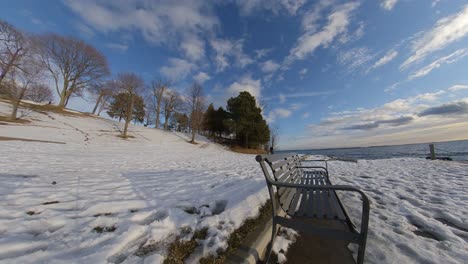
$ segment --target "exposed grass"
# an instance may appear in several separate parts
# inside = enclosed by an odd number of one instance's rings
[[[26,214],[31,215],[36,215],[41,213],[39,212],[31,211],[27,211]]]
[[[94,217],[105,216],[109,216],[113,214],[109,212],[105,212],[107,213],[99,213],[92,216]]]
[[[123,139],[134,138],[136,137],[129,135],[123,135],[120,134],[116,136]]]
[[[206,257],[199,260],[200,264],[219,264],[224,263],[229,255],[234,253],[238,248],[247,242],[248,236],[254,229],[259,228],[261,224],[271,218],[272,203],[269,199],[259,210],[259,214],[257,217],[248,219],[236,230],[231,234],[228,240],[228,247],[226,251],[219,253],[217,257],[213,256]]]
[[[4,116],[0,115],[0,120],[1,122],[5,122],[21,124],[25,124],[30,123],[30,121],[25,119],[20,119],[18,118],[14,120],[12,120],[10,116]]]
[[[14,141],[14,140],[18,141],[35,142],[49,143],[60,144],[67,144],[63,142],[50,141],[42,140],[26,139],[22,138],[6,137],[0,136],[0,141]]]
[[[98,226],[93,229],[93,231],[94,231],[98,233],[109,232],[113,232],[117,229],[116,228],[115,226],[105,227]]]
[[[46,104],[44,105],[38,104],[34,104],[22,101],[20,104],[20,108],[21,107],[32,110],[42,113],[48,112],[52,112],[63,115],[72,116],[82,117],[85,116],[97,118],[96,116],[89,113],[85,113],[73,110],[68,110],[65,108],[59,107],[55,105],[50,105]],[[11,100],[4,98],[0,98],[0,101],[12,104]]]
[[[47,202],[44,202],[43,205],[47,205],[59,203],[59,201],[51,201]]]
[[[190,255],[195,250],[198,245],[197,240],[204,240],[207,236],[207,228],[203,228],[203,229],[195,231],[194,235],[190,240],[184,241],[180,238],[177,238],[176,241],[171,244],[168,249],[168,255],[164,261],[164,264],[183,264],[185,259],[187,259]]]
[[[245,148],[238,146],[232,146],[231,149],[231,151],[239,153],[248,154],[267,154],[268,152],[263,149],[253,149]]]

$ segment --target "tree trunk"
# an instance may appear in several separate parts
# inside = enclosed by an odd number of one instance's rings
[[[194,129],[192,129],[192,134],[191,143],[195,143],[195,136],[196,130]]]
[[[171,114],[165,114],[164,131],[165,129],[166,131],[168,126],[168,122],[169,116]]]
[[[58,106],[62,108],[64,108],[66,104],[67,98],[65,94],[63,94],[60,96],[60,100]]]
[[[18,100],[13,103],[13,108],[10,119],[12,120],[16,120],[17,116],[17,112],[20,101],[21,100]]]
[[[11,115],[11,120],[16,120],[17,118],[17,111],[20,103],[22,99],[23,98],[26,91],[26,88],[23,88],[20,92],[20,93],[17,99],[13,104],[13,107]]]
[[[127,135],[128,126],[131,120],[131,119],[133,112],[134,100],[134,96],[132,93],[130,96],[130,106],[131,107],[127,108],[127,115],[125,119],[125,123],[124,127],[123,136],[126,137]]]
[[[103,95],[101,94],[99,95],[94,108],[93,109],[92,114],[96,114],[94,113],[96,112],[99,105],[102,99]]]

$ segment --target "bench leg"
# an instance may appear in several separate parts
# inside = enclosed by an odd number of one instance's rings
[[[272,252],[273,245],[275,236],[276,236],[277,230],[276,221],[273,220],[272,227],[272,233],[271,240],[267,248],[266,255],[267,253],[266,257],[265,264],[268,264],[269,262],[270,257]]]
[[[365,249],[366,245],[366,241],[365,240],[360,243],[359,243],[357,259],[357,264],[363,264],[364,262]]]

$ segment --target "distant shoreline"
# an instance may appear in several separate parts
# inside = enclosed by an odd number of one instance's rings
[[[285,149],[287,150],[279,149],[276,151],[281,152],[288,152],[307,151],[314,151],[333,150],[337,150],[354,149],[369,148],[386,147],[407,146],[417,145],[426,144],[428,145],[432,143],[436,144],[439,143],[444,143],[457,142],[468,141],[468,139],[462,139],[458,140],[440,141],[416,143],[398,144],[392,145],[382,145],[366,146],[348,147],[328,148],[320,148],[300,149]]]

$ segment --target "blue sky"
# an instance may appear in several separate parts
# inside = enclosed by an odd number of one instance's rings
[[[256,96],[264,109],[265,118],[280,131],[280,149],[295,149],[361,146],[468,139],[468,4],[464,1],[441,0],[319,1],[291,0],[172,1],[119,0],[113,1],[88,0],[74,1],[24,1],[18,0],[1,6],[0,17],[21,29],[30,32],[55,32],[80,38],[95,46],[107,56],[113,74],[126,71],[137,72],[147,81],[163,78],[173,80],[173,89],[182,91],[195,80],[202,84],[210,102],[223,107],[227,98],[246,90]],[[89,112],[91,104],[79,99],[73,99],[71,106]]]

